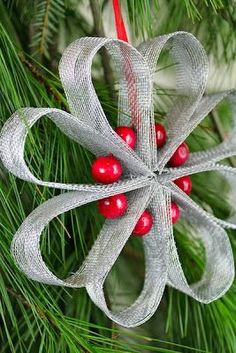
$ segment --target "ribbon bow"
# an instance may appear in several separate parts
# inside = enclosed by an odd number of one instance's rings
[[[166,164],[176,149],[209,112],[224,98],[234,99],[234,93],[230,91],[204,96],[208,72],[208,62],[204,49],[193,35],[182,31],[158,37],[135,48],[124,41],[106,38],[82,38],[74,42],[64,51],[59,67],[60,75],[68,101],[71,114],[58,109],[48,108],[25,108],[15,112],[5,124],[0,135],[0,156],[5,167],[17,177],[40,185],[69,191],[44,202],[27,217],[14,236],[11,250],[20,269],[31,279],[48,284],[77,288],[85,286],[93,302],[112,320],[125,327],[133,327],[139,325],[149,319],[157,309],[167,284],[187,294],[201,302],[208,303],[220,297],[229,289],[234,277],[234,265],[232,251],[227,234],[223,228],[228,227],[236,228],[233,219],[226,222],[216,218],[202,209],[173,183],[175,179],[188,174],[215,170],[224,175],[231,181],[235,175],[235,169],[218,163],[217,162],[236,153],[236,143],[233,134],[218,146],[207,151],[192,153],[189,160],[182,168],[168,168]],[[63,184],[38,180],[29,170],[24,160],[24,147],[28,130],[39,119],[47,115],[65,134],[98,156],[111,153],[122,162],[124,172],[122,181],[109,185],[89,185]],[[107,219],[91,250],[81,267],[73,274],[64,280],[56,277],[47,267],[40,252],[40,235],[46,225],[56,216],[85,204],[119,193],[128,193],[128,211],[123,217],[113,220]],[[119,255],[140,216],[147,206],[150,210],[154,219],[152,230],[143,240],[144,244],[146,271],[144,284],[141,294],[131,306],[119,312],[109,311],[104,296],[103,287],[106,277]],[[109,124],[96,94],[91,78],[91,67],[93,58],[99,49],[105,45],[113,60],[119,79],[119,121],[121,125],[133,125],[137,134],[136,151],[131,150],[113,130]],[[181,206],[181,215],[197,227],[206,251],[205,271],[200,282],[189,285],[182,270],[173,236],[173,231],[169,212],[171,198]],[[153,85],[153,76],[158,58],[163,48],[169,49],[172,58],[176,64],[177,95],[172,108],[167,114],[168,132],[168,140],[165,146],[157,151],[155,139],[152,93]]]

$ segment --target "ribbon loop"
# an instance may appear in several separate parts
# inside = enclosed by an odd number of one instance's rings
[[[203,303],[209,303],[221,297],[230,287],[234,279],[234,261],[231,246],[226,232],[211,219],[202,210],[187,199],[183,192],[174,185],[172,185],[172,195],[181,207],[183,216],[195,226],[204,245],[206,253],[206,261],[204,273],[201,280],[191,285],[188,284],[181,266],[178,255],[173,236],[170,239],[170,244],[168,281],[170,285]]]
[[[162,50],[166,48],[170,50],[170,54],[175,64],[176,70],[176,85],[177,97],[173,103],[172,109],[168,112],[166,117],[168,126],[168,140],[166,144],[161,150],[157,152],[157,161],[156,170],[162,171],[164,167],[176,149],[186,137],[186,134],[191,132],[191,126],[190,119],[202,97],[206,86],[208,73],[208,61],[204,49],[195,37],[189,33],[183,32],[177,32],[161,36],[142,44],[137,48],[147,61],[151,71],[154,74],[157,61]]]
[[[145,164],[150,168],[155,154],[154,123],[152,111],[152,96],[150,74],[146,61],[136,49],[127,43],[118,40],[105,38],[82,38],[72,43],[64,52],[59,67],[60,76],[62,81],[72,114],[82,119],[90,126],[104,134],[109,139],[115,140],[135,158],[138,155]],[[120,139],[110,126],[104,113],[92,83],[91,72],[92,61],[95,55],[104,45],[114,61],[116,71],[120,85],[119,102],[118,111],[120,115],[131,117],[132,123],[137,135],[136,151],[137,155]]]
[[[158,177],[158,180],[160,180],[168,185],[172,181],[182,176],[202,172],[215,172],[224,177],[224,187],[229,190],[224,192],[224,200],[232,207],[232,211],[228,218],[224,220],[220,219],[216,217],[210,213],[207,213],[206,216],[209,220],[213,220],[216,223],[222,227],[228,229],[226,228],[236,229],[236,216],[235,218],[236,210],[235,204],[236,194],[236,168],[220,164],[208,163],[202,163],[202,164],[190,167],[182,168],[179,170],[174,170],[170,173],[164,178]],[[186,202],[191,203],[195,207],[199,207],[194,201],[186,197]],[[205,211],[201,209],[201,212],[205,212]],[[181,196],[184,197],[184,195]]]
[[[206,96],[205,101],[206,102],[202,102],[203,110],[210,100],[216,98],[213,105],[211,105],[211,111],[218,104],[222,102],[222,101],[226,101],[230,104],[232,125],[230,133],[228,135],[224,140],[224,141],[217,146],[207,150],[208,151],[203,151],[192,153],[189,160],[186,164],[186,166],[190,166],[198,164],[207,163],[215,163],[226,158],[231,157],[236,155],[236,137],[235,139],[236,133],[236,91],[226,91],[221,93],[209,96]],[[202,107],[199,108],[202,109]]]
[[[24,159],[24,150],[26,138],[30,128],[42,117],[46,115],[68,136],[96,155],[104,155],[111,153],[119,157],[123,164],[126,174],[130,174],[138,176],[145,173],[146,168],[138,157],[134,158],[131,156],[128,149],[123,149],[123,145],[116,140],[108,139],[99,132],[93,129],[84,122],[68,113],[57,109],[47,108],[25,108],[15,112],[12,116],[5,124],[1,132],[0,139],[0,156],[3,163],[7,169],[15,175],[23,179],[40,185],[67,190],[81,190],[85,191],[91,188],[95,190],[100,189],[99,185],[85,185],[70,184],[42,181],[36,178],[30,171]],[[137,163],[138,159],[140,163]]]
[[[115,194],[131,191],[143,187],[138,184],[132,183],[129,185],[120,183],[120,185],[114,186],[112,192],[106,187],[100,190],[88,192],[78,191],[64,193],[45,202],[33,211],[25,220],[15,235],[13,240],[11,249],[18,265],[25,274],[30,278],[37,281],[49,284],[72,287],[82,287],[94,281],[103,278],[107,271],[106,265],[102,262],[100,257],[104,258],[104,250],[113,239],[117,246],[111,248],[112,243],[110,243],[111,252],[107,254],[107,264],[110,266],[116,259],[130,234],[132,230],[132,226],[137,219],[140,206],[138,202],[143,201],[149,197],[149,193],[144,187],[144,191],[136,191],[134,198],[132,207],[132,198],[130,201],[130,211],[121,220],[116,222],[112,228],[111,221],[105,231],[102,231],[86,260],[79,270],[68,278],[64,280],[57,278],[47,267],[42,257],[40,250],[40,237],[43,230],[48,223],[54,218],[63,213],[86,204],[106,197]],[[121,237],[117,238],[117,232]],[[121,250],[118,244],[122,245]]]
[[[114,312],[108,309],[104,296],[103,287],[105,279],[101,282],[94,282],[86,287],[91,298],[106,314],[112,320],[125,327],[135,327],[145,322],[153,315],[160,303],[167,280],[167,271],[168,265],[167,261],[168,251],[168,239],[171,226],[170,218],[167,212],[170,204],[170,196],[169,192],[162,190],[155,186],[154,192],[151,197],[150,203],[143,206],[148,206],[154,218],[154,224],[152,229],[146,238],[144,238],[145,266],[145,276],[144,285],[141,293],[133,304],[120,312]]]

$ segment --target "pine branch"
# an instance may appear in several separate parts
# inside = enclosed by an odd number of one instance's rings
[[[40,54],[43,55],[46,53],[46,37],[48,30],[49,12],[51,1],[52,0],[48,0],[46,1],[45,12],[43,21],[42,32],[41,37],[39,43],[39,49],[38,49]]]
[[[36,48],[37,52],[39,53],[41,57],[45,56],[45,57],[49,58],[50,56],[49,46],[55,46],[55,41],[54,43],[56,33],[57,33],[60,22],[64,17],[64,0],[44,0],[42,1],[38,1],[36,8],[36,12],[33,20],[33,24],[35,29],[35,33],[32,42],[32,46]]]

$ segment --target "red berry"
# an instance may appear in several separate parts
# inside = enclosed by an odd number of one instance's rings
[[[127,207],[127,202],[126,198],[124,194],[119,194],[117,195],[112,196],[99,200],[98,203],[98,209],[99,211],[104,217],[112,219],[115,218],[122,216],[126,211]]]
[[[161,147],[165,144],[167,136],[166,135],[166,131],[163,125],[162,125],[158,123],[156,123],[155,126],[156,137],[156,141],[157,147]]]
[[[115,130],[118,135],[124,140],[131,149],[134,149],[136,142],[136,134],[133,129],[129,128],[131,127],[124,126],[120,126],[115,129]]]
[[[120,163],[113,155],[108,155],[110,156],[105,156],[99,157],[93,162],[92,167],[92,175],[94,180],[101,183],[108,184],[118,181],[122,173],[122,167]]]
[[[190,177],[188,176],[184,176],[182,177],[181,177],[175,180],[174,183],[183,191],[188,195],[191,193],[192,189],[192,182]]]
[[[132,234],[135,236],[139,236],[141,237],[145,235],[151,230],[153,223],[153,218],[151,214],[151,213],[146,210],[142,213],[142,214],[135,226],[135,227]]]
[[[169,161],[169,165],[172,167],[176,167],[181,165],[185,163],[187,160],[189,156],[189,149],[187,144],[186,143],[182,143],[177,149],[172,156]]]
[[[178,206],[175,202],[171,202],[171,216],[172,224],[175,224],[178,220],[180,215],[180,211]]]

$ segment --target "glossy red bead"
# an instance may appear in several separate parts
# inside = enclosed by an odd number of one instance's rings
[[[169,165],[172,167],[176,167],[181,165],[185,163],[189,157],[189,149],[187,144],[186,143],[182,143],[177,149],[172,156],[169,161]]]
[[[135,148],[136,140],[136,134],[133,129],[129,128],[131,127],[124,126],[120,126],[115,129],[115,130],[118,135],[124,140],[131,149],[133,149]]]
[[[156,143],[158,148],[162,147],[165,143],[167,138],[166,130],[165,130],[164,126],[158,123],[155,124],[156,139]]]
[[[112,196],[99,200],[98,203],[98,209],[99,211],[104,217],[112,219],[117,218],[121,216],[126,212],[127,208],[127,200],[124,194],[120,194]]]
[[[178,220],[180,216],[180,211],[178,206],[175,202],[171,202],[171,216],[172,224],[175,224]]]
[[[142,214],[135,226],[135,227],[132,234],[135,236],[139,236],[141,237],[147,234],[151,230],[153,223],[153,218],[150,212],[146,210],[142,213]]]
[[[183,191],[187,194],[189,195],[191,193],[192,189],[192,182],[190,177],[188,176],[185,176],[181,177],[175,180],[174,183]]]
[[[120,162],[112,155],[108,155],[110,156],[103,156],[98,158],[94,161],[92,165],[92,170],[91,168],[93,179],[97,182],[107,184],[109,184],[117,181],[120,179],[122,172],[122,167]]]

